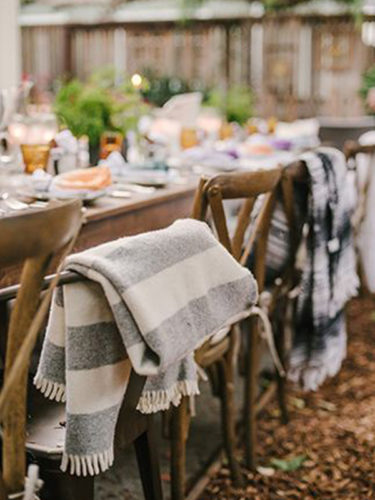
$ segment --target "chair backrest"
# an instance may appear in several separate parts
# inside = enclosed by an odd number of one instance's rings
[[[282,173],[282,167],[277,167],[272,169],[249,172],[231,173],[218,175],[210,179],[202,178],[195,197],[193,213],[193,217],[202,220],[207,219],[209,208],[213,223],[219,240],[235,258],[244,265],[248,257],[253,250],[256,254],[254,274],[261,291],[263,287],[265,275],[265,259],[267,239],[272,214],[276,198],[276,188],[281,179]],[[234,232],[229,234],[227,218],[224,207],[224,200],[235,200],[241,200],[241,205],[237,214]],[[261,195],[265,195],[264,202],[249,240],[245,242],[245,236],[252,219],[252,214],[256,199]]]
[[[0,232],[1,236],[0,251],[0,266],[5,266],[22,262],[30,258],[38,257],[42,255],[51,255],[55,253],[71,240],[77,229],[80,224],[81,218],[80,207],[81,205],[79,201],[71,201],[62,203],[54,202],[44,209],[19,213],[6,217],[0,218]]]
[[[52,258],[74,241],[81,225],[81,204],[78,200],[61,203],[52,203],[47,208],[4,217],[0,219],[0,266],[23,263],[20,288],[13,307],[8,328],[4,384],[14,373],[14,365],[27,337],[31,325],[40,327],[45,318],[40,313],[40,295],[44,277]],[[8,494],[22,491],[25,474],[25,438],[27,379],[30,356],[28,355],[23,361],[20,373],[8,394],[7,406],[12,409],[3,415],[3,476],[6,489]],[[35,317],[40,324],[35,325]]]
[[[279,187],[281,191],[281,199],[289,233],[289,251],[288,260],[285,271],[281,277],[284,285],[287,289],[294,284],[296,271],[296,259],[298,248],[302,240],[303,224],[297,223],[296,210],[297,205],[296,200],[296,189],[306,188],[309,182],[308,171],[306,165],[303,161],[296,161],[284,167]]]
[[[357,192],[357,196],[355,212],[353,218],[353,222],[355,234],[357,234],[365,216],[368,193],[372,176],[373,175],[372,168],[373,159],[375,154],[375,144],[368,144],[350,140],[345,142],[344,148],[344,152],[347,162],[348,168],[354,172],[355,176],[355,187]],[[359,164],[359,155],[361,156],[365,155],[366,160],[364,166],[363,163]],[[364,170],[360,166],[365,167]]]
[[[356,155],[361,153],[366,154],[374,154],[375,152],[375,144],[361,144],[360,142],[351,140],[347,140],[344,144],[344,146],[343,151],[347,160],[353,159],[357,156]]]
[[[289,248],[288,263],[285,277],[292,278],[294,268],[296,251],[301,240],[301,231],[297,231],[295,212],[295,183],[305,183],[307,178],[307,170],[304,162],[298,161],[284,167],[248,172],[221,174],[208,179],[202,178],[196,193],[193,212],[193,217],[202,220],[207,219],[209,210],[219,240],[236,259],[244,265],[247,261],[250,254],[254,253],[254,266],[253,273],[258,283],[259,291],[263,290],[265,284],[267,247],[269,230],[277,198],[281,201],[289,231]],[[240,199],[242,203],[237,215],[233,235],[229,234],[227,217],[223,202],[230,199]],[[249,238],[247,238],[247,231],[252,220],[252,213],[256,200],[260,195],[264,195],[264,200]]]
[[[355,189],[355,206],[352,221],[354,233],[354,240],[357,257],[358,271],[361,283],[362,292],[372,291],[371,283],[374,281],[372,273],[370,272],[372,259],[372,249],[370,245],[359,245],[361,239],[360,234],[365,222],[366,217],[371,216],[371,195],[374,172],[375,147],[374,140],[375,142],[374,132],[369,132],[356,141],[346,141],[344,147],[344,152],[347,162],[348,167],[354,174],[353,180]]]

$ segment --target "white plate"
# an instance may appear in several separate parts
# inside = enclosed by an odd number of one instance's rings
[[[164,171],[154,171],[146,169],[143,170],[139,169],[137,170],[124,172],[121,176],[116,176],[115,180],[119,182],[125,182],[131,184],[137,184],[143,186],[161,188],[166,186],[170,182],[170,178],[168,173]]]

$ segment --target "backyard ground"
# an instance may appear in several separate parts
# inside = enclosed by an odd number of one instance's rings
[[[349,342],[348,356],[339,375],[325,384],[318,393],[311,394],[289,391],[290,422],[286,427],[279,424],[277,405],[272,405],[259,418],[259,467],[255,474],[244,471],[247,478],[247,487],[240,490],[231,488],[227,470],[224,466],[206,489],[200,500],[240,500],[313,499],[326,500],[330,499],[361,500],[375,499],[375,299],[361,298],[352,301],[348,308]]]

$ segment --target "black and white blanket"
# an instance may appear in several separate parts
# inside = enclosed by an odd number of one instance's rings
[[[294,321],[294,341],[288,374],[289,379],[300,384],[304,390],[316,390],[328,376],[333,376],[338,372],[346,355],[346,342],[347,338],[344,308],[347,301],[357,293],[359,282],[356,270],[356,261],[351,223],[352,206],[345,159],[341,152],[332,148],[319,148],[318,150],[304,154],[299,158],[306,163],[309,177],[309,188],[306,197],[302,192],[296,193],[298,224],[307,223],[308,231],[305,240],[305,255],[301,281]],[[267,253],[267,266],[269,278],[273,279],[286,264],[289,250],[289,240],[286,216],[278,202],[272,220]]]

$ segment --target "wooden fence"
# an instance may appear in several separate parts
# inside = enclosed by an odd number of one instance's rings
[[[125,71],[129,74],[151,69],[158,75],[174,75],[202,85],[250,85],[256,90],[258,113],[265,116],[273,114],[286,119],[316,115],[347,116],[362,114],[363,110],[358,94],[362,72],[374,62],[375,49],[362,43],[361,31],[350,17],[304,17],[275,15],[263,18],[220,22],[199,21],[187,26],[171,23],[163,23],[118,25],[22,27],[23,70],[34,77],[39,87],[48,88],[56,78],[66,75],[73,75],[83,79],[94,70],[102,66],[113,65],[120,72]]]

